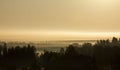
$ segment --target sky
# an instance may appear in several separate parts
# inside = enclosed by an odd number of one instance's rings
[[[120,0],[0,0],[0,40],[13,40],[28,41],[32,41],[51,40],[74,40],[78,39],[83,40],[96,39],[101,39],[110,38],[114,36],[116,37],[120,37]]]

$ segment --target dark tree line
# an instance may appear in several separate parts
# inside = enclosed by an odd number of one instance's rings
[[[26,70],[30,69],[28,70],[32,69],[33,70],[33,68],[32,64],[34,64],[36,60],[35,47],[33,46],[27,45],[29,46],[18,47],[20,46],[12,47],[8,48],[6,43],[4,43],[3,47],[1,44],[0,47],[0,70]]]
[[[97,43],[93,45],[94,44],[89,43],[85,43],[82,45],[68,45],[70,46],[66,48],[66,50],[63,49],[63,47],[59,53],[55,52],[46,52],[42,55],[41,55],[39,59],[41,64],[40,65],[46,69],[44,70],[120,70],[120,40],[116,39],[118,38],[112,37],[114,38],[110,41],[111,40],[101,40],[97,41]]]
[[[54,52],[44,51],[44,53],[39,56],[37,55],[35,47],[30,45],[25,46],[21,47],[18,46],[14,47],[8,47],[6,43],[3,44],[5,45],[0,45],[0,70],[120,70],[120,38],[119,40],[116,38],[114,36],[112,40],[101,40],[97,41],[94,45],[90,43],[85,43],[81,45],[77,44],[73,44],[69,45],[66,49],[62,48],[61,48],[60,52]]]

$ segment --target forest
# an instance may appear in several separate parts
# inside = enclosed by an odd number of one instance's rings
[[[26,46],[20,47],[19,45],[15,47],[9,46],[8,48],[7,43],[3,42],[5,43],[2,45],[0,45],[0,70],[120,70],[120,39],[113,37],[113,39],[112,40],[106,39],[108,40],[99,40],[94,44],[89,43],[85,43],[81,45],[80,45],[76,43],[74,44],[70,44],[66,49],[62,48],[61,49],[59,52],[54,52],[45,50],[43,51],[45,52],[40,55],[39,56],[37,52],[36,54],[36,46],[31,45],[29,44]]]

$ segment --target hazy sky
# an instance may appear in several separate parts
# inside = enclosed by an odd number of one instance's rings
[[[35,41],[44,40],[53,40],[72,39],[93,39],[108,38],[114,36],[120,37],[120,0],[0,0],[0,39],[3,40],[31,40]]]

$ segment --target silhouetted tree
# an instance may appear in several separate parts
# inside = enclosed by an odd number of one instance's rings
[[[77,52],[74,46],[72,45],[68,45],[70,46],[66,49],[65,54],[66,55],[70,56],[74,56],[78,53]]]

